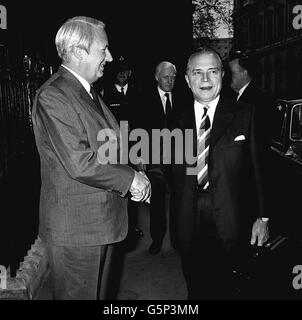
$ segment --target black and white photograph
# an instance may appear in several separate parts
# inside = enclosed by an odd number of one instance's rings
[[[233,301],[302,300],[302,0],[158,0],[150,1],[105,0],[84,2],[0,0],[0,300],[79,300],[102,301],[97,315],[108,319],[119,318],[182,316],[187,318],[201,316],[201,303],[208,301]]]

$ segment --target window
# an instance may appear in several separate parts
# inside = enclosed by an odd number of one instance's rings
[[[302,141],[302,104],[296,104],[292,109],[291,115],[290,132],[290,138],[295,141]]]

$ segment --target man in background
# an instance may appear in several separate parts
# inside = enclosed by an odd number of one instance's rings
[[[260,135],[267,138],[267,143],[271,145],[271,139],[276,129],[278,122],[276,108],[276,99],[259,88],[256,83],[256,78],[261,69],[261,67],[256,59],[245,54],[239,51],[237,51],[230,55],[228,64],[231,72],[231,87],[237,94],[237,101],[251,104],[256,106],[256,125]]]
[[[144,120],[144,126],[149,133],[149,137],[152,137],[152,130],[156,129],[161,130],[171,128],[177,107],[177,97],[175,93],[174,88],[177,71],[175,65],[168,61],[162,61],[155,67],[155,85],[145,93]],[[167,175],[164,180],[158,179],[155,177],[151,177],[152,191],[150,206],[150,233],[152,242],[149,248],[149,253],[153,255],[160,252],[167,227],[166,203],[169,177]],[[173,243],[173,229],[174,229],[172,213],[170,209],[170,234],[172,245]],[[150,155],[150,159],[152,159],[152,152],[161,152],[161,157],[160,161],[162,161],[162,152],[165,147],[162,142],[156,150],[151,150]],[[154,166],[151,164],[147,166],[147,172]]]
[[[140,108],[141,96],[141,91],[139,87],[131,81],[132,71],[132,67],[125,57],[121,55],[116,62],[113,62],[112,68],[112,72],[105,83],[101,91],[104,101],[110,110],[114,115],[118,123],[122,121],[127,122],[128,132],[135,129],[139,126],[140,117],[142,116]],[[129,230],[126,243],[127,247],[132,248],[136,243],[137,239],[143,236],[143,231],[138,226],[138,203],[129,200],[128,206]],[[143,169],[135,165],[133,167],[138,170]],[[132,145],[130,140],[129,145],[130,149]]]

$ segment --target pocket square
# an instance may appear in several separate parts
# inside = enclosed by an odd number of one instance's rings
[[[240,141],[245,140],[245,136],[244,135],[240,135],[238,136],[233,140],[236,141]]]

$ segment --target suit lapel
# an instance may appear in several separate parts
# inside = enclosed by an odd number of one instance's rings
[[[193,99],[189,101],[188,102],[188,106],[184,111],[177,115],[177,119],[178,125],[176,126],[182,129],[184,134],[185,134],[185,129],[193,129],[193,153],[196,157],[197,153],[197,136],[196,125],[195,116],[194,105],[194,101]]]
[[[66,79],[71,82],[73,82],[71,86],[74,91],[78,92],[78,93],[83,100],[101,116],[104,117],[104,114],[98,107],[94,102],[89,94],[85,89],[78,79],[70,72],[66,69],[64,67],[60,66],[58,70],[58,74],[59,73]],[[100,105],[102,105],[101,102]]]
[[[94,102],[86,90],[82,87],[80,93],[81,98],[93,108],[100,116],[104,117],[104,111],[101,104],[99,96],[98,97],[99,102],[99,106]],[[99,109],[102,108],[101,110]]]
[[[74,92],[87,104],[96,112],[101,116],[98,120],[100,124],[101,123],[104,128],[109,128],[114,130],[118,139],[118,144],[120,137],[120,129],[118,124],[114,116],[106,106],[104,102],[98,97],[102,110],[99,109],[83,86],[75,76],[63,67],[58,68],[58,73],[63,77],[70,83],[70,89]],[[91,115],[95,118],[95,114]]]
[[[229,102],[224,100],[220,98],[216,108],[216,111],[214,117],[213,122],[210,139],[210,150],[216,145],[217,141],[221,138],[233,119],[234,115],[234,105],[230,104]]]
[[[157,88],[156,89],[156,97],[157,103],[156,103],[158,110],[158,114],[160,114],[161,118],[164,119],[165,119],[165,114],[161,98]]]
[[[210,139],[210,151],[216,144],[223,135],[231,123],[234,117],[234,112],[237,107],[236,103],[231,103],[231,101],[220,98],[216,108],[216,110],[213,121]],[[193,129],[193,140],[194,154],[196,154],[197,148],[197,136],[195,115],[194,106],[194,101],[192,101],[185,110],[185,111],[178,115],[177,118],[178,126],[182,129]]]
[[[238,101],[249,103],[249,102],[254,100],[255,88],[253,81],[251,81],[245,89],[242,94],[239,98]]]

